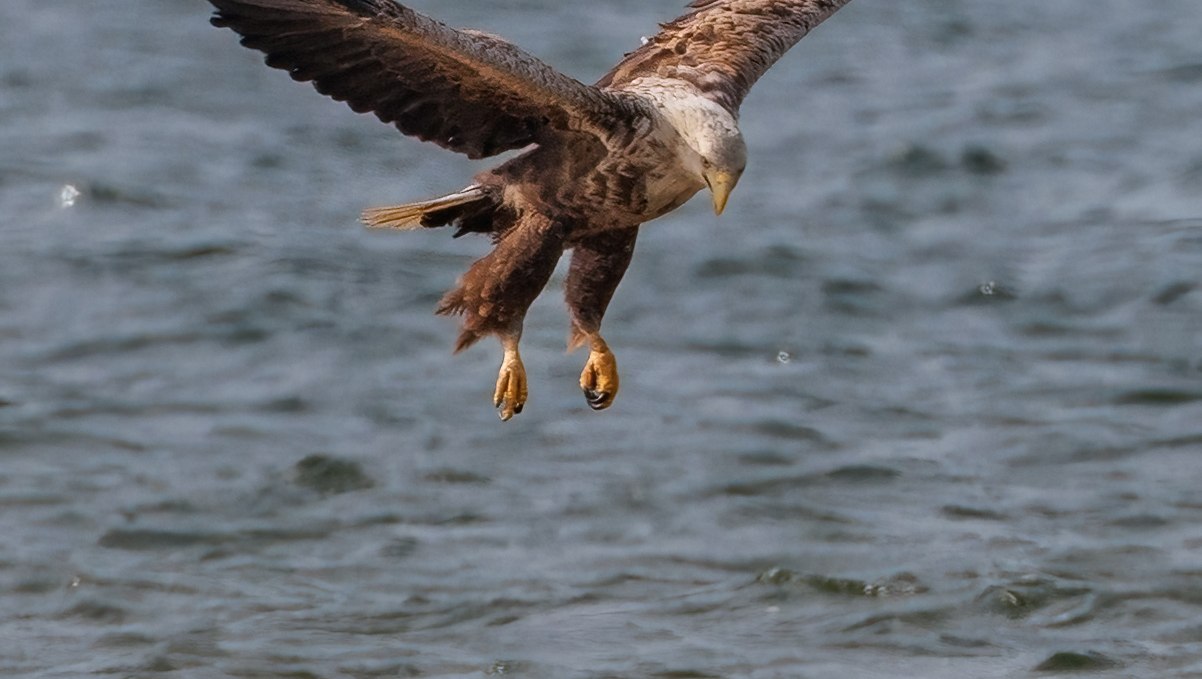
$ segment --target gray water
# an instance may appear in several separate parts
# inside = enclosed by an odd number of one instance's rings
[[[700,199],[647,228],[605,326],[622,368],[623,389],[611,411],[591,413],[574,383],[585,356],[566,354],[560,277],[531,311],[524,346],[533,392],[525,413],[502,425],[489,404],[499,351],[489,342],[452,357],[455,322],[431,315],[438,297],[488,244],[443,233],[368,233],[355,223],[360,208],[456,190],[481,166],[409,139],[266,68],[229,33],[210,28],[200,0],[3,0],[0,18],[0,673],[6,676],[233,677],[827,677],[1202,676],[1202,6],[1195,0],[855,1],[790,53],[751,94],[743,117],[752,163],[723,218]],[[578,78],[592,80],[683,2],[427,2],[413,4],[449,22],[501,33]]]

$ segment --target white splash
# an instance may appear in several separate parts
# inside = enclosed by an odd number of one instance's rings
[[[782,364],[786,364],[790,362],[792,357],[790,353],[786,351],[780,351],[777,356],[777,361]]]
[[[60,208],[66,209],[74,206],[82,194],[78,188],[70,184],[66,184],[60,190],[58,196],[58,201]]]

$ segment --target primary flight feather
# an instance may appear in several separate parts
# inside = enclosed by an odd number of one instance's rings
[[[437,313],[463,315],[457,351],[490,334],[499,337],[504,353],[493,400],[504,421],[521,411],[527,399],[527,378],[518,348],[525,312],[547,282],[564,250],[573,250],[564,290],[571,321],[570,347],[587,344],[591,350],[579,382],[591,408],[611,406],[618,389],[617,361],[600,333],[601,319],[630,261],[639,226],[677,208],[704,187],[711,191],[715,212],[721,213],[746,164],[746,149],[737,124],[738,108],[751,87],[791,46],[850,0],[694,0],[688,11],[628,55],[593,86],[576,81],[495,35],[451,28],[391,0],[209,0],[218,9],[211,22],[241,34],[242,44],[266,53],[266,62],[362,113],[371,112],[404,133],[477,159],[530,146],[520,155],[476,176],[469,187],[433,200],[365,211],[363,220],[371,226],[401,228],[455,226],[457,235],[474,232],[490,234],[495,249],[473,264],[441,302]]]

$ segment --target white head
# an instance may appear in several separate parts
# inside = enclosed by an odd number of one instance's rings
[[[744,171],[747,159],[747,150],[736,120],[726,109],[708,98],[697,96],[690,98],[687,108],[679,112],[681,119],[675,124],[680,134],[700,158],[700,167],[694,168],[711,192],[715,214],[721,214],[733,189]]]
[[[728,199],[744,170],[747,159],[746,147],[740,131],[736,127],[732,129],[723,129],[712,135],[701,136],[701,146],[698,150],[701,156],[702,170],[702,177],[711,192],[715,214],[721,215]]]
[[[673,78],[646,77],[632,80],[623,88],[643,94],[656,105],[692,153],[685,153],[681,159],[685,167],[711,190],[715,213],[721,214],[746,165],[747,151],[735,116],[714,100],[703,95],[695,86],[684,80]]]

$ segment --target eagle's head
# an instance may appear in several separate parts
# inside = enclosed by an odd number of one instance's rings
[[[711,191],[715,213],[720,215],[726,206],[729,196],[743,173],[747,160],[747,150],[735,117],[724,108],[712,100],[701,96],[695,96],[686,100],[688,106],[682,107],[683,124],[677,127],[699,159],[699,164],[691,164],[693,170]]]
[[[742,136],[737,127],[716,126],[711,129],[713,133],[702,136],[698,151],[701,156],[702,177],[711,192],[715,214],[721,215],[730,195],[742,174],[747,160],[747,150]]]
[[[684,143],[681,149],[682,168],[711,191],[715,213],[720,215],[726,206],[729,196],[744,171],[747,158],[747,150],[735,116],[717,101],[702,94],[690,83],[677,79],[648,78],[639,82],[640,88],[655,104]]]

